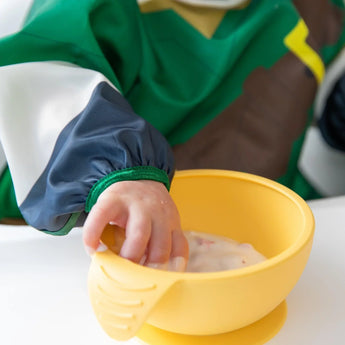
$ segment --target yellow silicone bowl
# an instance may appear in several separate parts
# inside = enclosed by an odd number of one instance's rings
[[[246,326],[262,318],[273,310],[285,299],[297,282],[305,267],[311,250],[314,230],[314,220],[310,208],[297,194],[276,182],[250,174],[219,170],[189,170],[176,173],[171,188],[171,194],[179,209],[183,229],[217,234],[251,244],[269,259],[264,262],[244,268],[229,271],[205,273],[180,273],[157,270],[137,265],[118,256],[110,250],[93,256],[89,274],[89,288],[90,298],[95,314],[101,325],[111,338],[124,341],[135,335],[144,323],[172,332],[193,335],[208,335],[229,332]],[[104,242],[111,241],[112,233],[107,233]]]

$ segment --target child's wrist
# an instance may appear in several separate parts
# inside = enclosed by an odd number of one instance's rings
[[[168,175],[165,171],[155,167],[151,166],[136,166],[136,167],[121,169],[123,170],[117,170],[107,175],[95,183],[91,189],[88,195],[85,206],[85,211],[89,212],[93,206],[97,201],[100,194],[111,185],[114,183],[122,181],[149,180],[151,180],[163,183],[169,192],[170,186],[170,181]]]

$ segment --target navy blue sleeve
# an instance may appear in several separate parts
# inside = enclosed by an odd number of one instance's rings
[[[66,234],[74,226],[79,226],[84,222],[87,213],[96,201],[98,196],[107,186],[118,181],[125,180],[149,179],[162,182],[168,188],[174,173],[174,164],[173,155],[169,145],[160,132],[142,118],[134,113],[130,105],[115,89],[105,82],[101,82],[95,89],[89,102],[83,111],[67,124],[59,136],[48,164],[20,207],[21,212],[29,224],[38,229],[60,235]]]
[[[329,96],[326,103],[321,117],[319,121],[319,126],[322,134],[326,142],[332,147],[338,150],[345,151],[345,75],[342,75],[336,83]]]

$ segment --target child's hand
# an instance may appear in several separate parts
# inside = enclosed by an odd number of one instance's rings
[[[119,255],[137,263],[141,262],[143,257],[146,258],[145,264],[154,267],[169,261],[181,265],[181,259],[173,259],[181,256],[185,259],[184,267],[188,259],[188,243],[182,232],[177,208],[164,185],[158,182],[149,180],[141,180],[139,181],[124,181],[115,183],[106,189],[99,197],[96,203],[91,210],[84,225],[84,244],[88,251],[92,253],[97,250],[103,230],[107,224],[112,223],[126,230],[126,237]],[[174,270],[181,270],[181,267],[170,267]]]

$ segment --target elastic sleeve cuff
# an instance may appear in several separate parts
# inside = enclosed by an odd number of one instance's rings
[[[107,188],[112,184],[121,181],[146,180],[152,180],[163,183],[169,192],[170,187],[170,183],[168,175],[165,171],[155,167],[151,166],[138,166],[136,167],[128,168],[121,170],[115,171],[107,175],[94,184],[89,193],[86,201],[85,208],[85,212],[90,212],[91,209],[96,202],[100,194]]]

